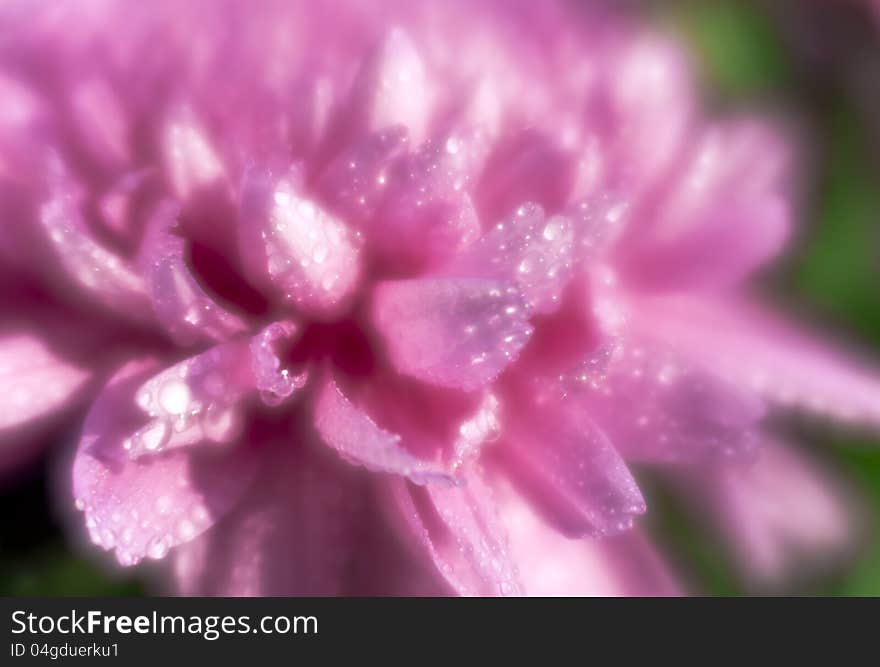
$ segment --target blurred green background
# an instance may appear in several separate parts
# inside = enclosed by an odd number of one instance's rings
[[[794,119],[810,152],[805,163],[801,243],[767,280],[766,291],[776,300],[813,314],[816,319],[880,354],[880,140],[880,29],[856,3],[792,0],[637,2],[633,7],[666,30],[679,34],[693,50],[708,105],[718,111],[766,107]],[[135,578],[108,577],[105,569],[68,546],[52,508],[50,471],[41,463],[0,489],[0,595],[142,595],[145,585]],[[708,594],[736,595],[753,592],[738,575],[718,536],[691,521],[688,511],[664,491],[662,481],[646,479],[652,534],[680,571],[690,573],[695,590]],[[819,449],[850,479],[871,506],[874,520],[880,515],[880,441],[856,440],[819,423],[796,423],[805,446]],[[829,595],[880,595],[880,536],[876,533],[847,568],[801,583],[797,589],[776,592]],[[59,450],[70,444],[58,442]]]

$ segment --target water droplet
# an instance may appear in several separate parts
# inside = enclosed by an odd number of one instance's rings
[[[185,540],[189,540],[194,536],[195,532],[195,527],[192,522],[184,518],[178,525],[177,530],[180,537]]]
[[[548,241],[552,241],[557,238],[561,230],[559,224],[551,220],[544,228],[542,234],[544,238]]]
[[[151,539],[147,546],[146,550],[147,556],[153,559],[161,559],[167,554],[170,547],[169,541],[167,537],[156,537]]]
[[[170,414],[180,415],[186,412],[190,402],[191,396],[189,388],[183,380],[172,379],[165,382],[160,388],[158,394],[158,401],[161,408]]]
[[[172,503],[171,498],[165,495],[157,497],[156,503],[156,507],[160,514],[165,514],[170,510]]]
[[[163,448],[170,438],[171,430],[167,421],[162,419],[158,419],[139,430],[129,439],[124,443],[124,447],[129,450],[130,456],[135,457],[139,456],[146,452],[157,452]]]

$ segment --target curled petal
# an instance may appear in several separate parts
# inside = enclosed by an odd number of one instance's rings
[[[372,471],[385,472],[405,476],[417,484],[437,483],[444,484],[454,484],[454,478],[439,465],[417,458],[403,447],[400,436],[382,429],[365,413],[353,405],[340,389],[331,376],[325,382],[318,396],[315,408],[315,426],[325,442],[345,459],[357,465],[361,465]]]
[[[372,308],[373,321],[385,339],[392,362],[403,373],[433,384],[467,390],[477,389],[497,377],[516,356],[533,331],[526,319],[526,308],[517,289],[507,283],[482,279],[427,278],[425,279],[381,282],[376,288]]]
[[[502,442],[494,451],[503,469],[548,521],[568,536],[577,537],[587,535],[614,535],[631,530],[634,517],[645,512],[645,502],[627,466],[605,434],[589,419],[572,411],[546,405],[532,407],[531,413],[539,416],[530,420],[513,417]]]
[[[179,212],[177,206],[167,201],[160,204],[149,224],[143,244],[141,262],[153,307],[160,322],[178,344],[186,346],[207,340],[217,342],[229,339],[245,331],[245,324],[239,317],[226,310],[210,297],[194,276],[187,264],[185,253],[185,240],[175,233],[174,227]]]
[[[299,335],[299,328],[293,321],[279,321],[269,325],[252,338],[250,344],[251,364],[256,386],[264,403],[271,406],[278,406],[295,392],[305,386],[308,379],[308,370],[293,374],[289,368],[284,368],[275,347],[281,341],[291,341]]]
[[[131,566],[145,557],[162,558],[173,546],[189,541],[208,528],[237,502],[251,481],[255,467],[252,455],[242,447],[230,452],[203,451],[196,454],[179,451],[134,461],[124,449],[123,443],[143,422],[143,416],[134,402],[135,389],[154,365],[149,362],[134,362],[122,368],[108,384],[93,406],[86,420],[73,465],[73,487],[77,508],[84,512],[86,526],[94,543],[108,550],[114,550],[120,563]]]
[[[493,227],[468,249],[458,256],[446,272],[463,275],[504,280],[516,283],[530,308],[545,313],[557,309],[562,292],[572,275],[574,256],[574,230],[570,220],[562,216],[546,217],[541,206],[526,202],[506,219]]]
[[[304,194],[299,183],[299,176],[293,169],[280,174],[268,169],[252,168],[245,175],[242,198],[240,229],[240,244],[245,267],[257,283],[273,287],[300,308],[325,313],[340,308],[352,293],[360,271],[360,252],[346,225]]]
[[[488,488],[476,474],[470,473],[461,486],[449,487],[430,486],[417,487],[404,481],[395,481],[391,487],[393,510],[398,519],[403,520],[405,530],[418,548],[431,558],[440,572],[454,589],[461,595],[517,595],[520,591],[517,570],[508,552],[506,534],[497,516],[494,501]]]

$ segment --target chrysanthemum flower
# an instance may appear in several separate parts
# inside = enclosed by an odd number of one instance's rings
[[[798,407],[873,426],[880,420],[880,385],[746,300],[742,282],[781,250],[789,233],[788,151],[779,132],[752,119],[701,120],[683,57],[672,44],[592,5],[545,2],[90,2],[6,5],[2,10],[0,144],[5,292],[14,303],[2,342],[5,451],[21,451],[35,424],[94,393],[73,463],[73,498],[92,541],[128,567],[150,558],[172,562],[180,592],[191,594],[667,594],[680,588],[636,524],[647,508],[629,464],[675,464],[692,499],[713,512],[746,562],[767,577],[786,570],[806,546],[825,553],[849,537],[850,519],[832,485],[762,426],[769,409]]]

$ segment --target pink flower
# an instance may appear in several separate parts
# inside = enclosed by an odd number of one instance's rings
[[[561,3],[351,2],[80,2],[5,6],[0,20],[12,36],[0,45],[0,169],[4,287],[22,321],[1,338],[4,434],[20,445],[36,423],[95,392],[73,463],[73,496],[93,542],[127,565],[167,557],[185,594],[669,594],[681,589],[635,522],[647,507],[628,464],[675,464],[699,481],[721,480],[690,491],[727,525],[745,562],[772,575],[788,568],[775,544],[835,552],[852,534],[844,502],[800,456],[768,435],[762,421],[771,408],[803,408],[873,427],[880,419],[880,385],[855,362],[846,362],[744,301],[744,281],[780,251],[789,235],[788,152],[779,132],[751,119],[701,121],[684,60],[673,45],[596,7]]]

